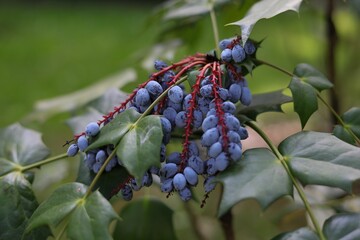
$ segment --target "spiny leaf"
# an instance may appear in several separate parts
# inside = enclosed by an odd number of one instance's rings
[[[263,209],[267,208],[274,201],[283,196],[293,194],[293,187],[290,179],[282,165],[276,157],[270,150],[263,148],[251,149],[244,152],[243,160],[241,160],[217,177],[217,180],[223,183],[224,189],[222,196],[218,215],[221,216],[237,203],[245,199],[253,198],[257,200]]]
[[[352,144],[356,143],[355,142],[355,140],[353,136],[349,133],[348,129],[349,129],[359,138],[360,138],[360,108],[356,107],[353,107],[342,115],[343,120],[346,125],[347,129],[340,125],[336,125],[333,132],[335,136],[336,136],[342,140]]]
[[[291,232],[288,232],[280,234],[270,240],[300,240],[298,239],[305,240],[317,240],[319,239],[316,233],[310,229],[306,227],[303,227]]]
[[[134,201],[126,205],[121,211],[120,216],[125,221],[118,221],[114,234],[114,239],[146,239],[148,240],[175,239],[177,238],[175,234],[172,220],[173,216],[173,210],[161,202],[154,199],[145,198],[140,200]],[[154,216],[156,216],[156,221],[154,221]]]
[[[108,201],[97,191],[92,193],[86,198],[85,197],[87,186],[79,183],[70,183],[62,186],[55,190],[51,196],[46,201],[42,203],[34,213],[29,221],[27,231],[31,230],[44,225],[55,227],[66,218],[67,218],[69,222],[66,226],[66,231],[68,239],[82,239],[86,240],[101,239],[111,239],[108,227],[112,220],[119,218]]]
[[[303,63],[297,65],[294,71],[294,75],[301,79],[300,80],[309,84],[319,91],[321,91],[333,87],[333,84],[319,71],[309,64]]]
[[[241,27],[242,37],[243,43],[245,43],[249,37],[254,26],[260,19],[268,19],[273,17],[283,12],[290,10],[298,12],[302,0],[262,0],[253,5],[244,18],[238,21],[228,24],[229,25],[236,25]]]
[[[10,173],[5,176],[0,178],[0,230],[0,239],[34,239],[32,240],[41,239],[45,239],[52,234],[51,233],[48,227],[39,228],[26,234],[25,233],[25,228],[31,216],[38,206],[37,201],[29,183],[22,174],[14,173]]]
[[[128,132],[132,125],[141,115],[141,114],[132,109],[129,109],[119,114],[110,122],[103,127],[100,132],[95,138],[91,140],[91,143],[87,150],[87,151],[93,149],[103,146],[111,144],[115,146],[119,143],[120,139]]]
[[[250,106],[246,107],[240,104],[237,110],[238,114],[243,115],[253,120],[256,120],[257,116],[262,113],[269,112],[282,112],[281,105],[292,101],[292,98],[283,94],[283,89],[272,92],[265,93],[259,94],[254,94]]]
[[[324,224],[323,230],[324,234],[328,240],[349,239],[360,239],[360,214],[356,213],[341,213],[343,214],[338,214],[327,219],[325,223]]]
[[[4,129],[0,130],[0,177],[8,173],[19,169],[24,166],[37,162],[46,158],[49,154],[49,150],[44,144],[41,139],[41,134],[35,131],[22,127],[20,124],[16,123]]]
[[[151,115],[145,117],[139,121],[136,125],[131,125],[130,129],[123,137],[120,142],[117,152],[117,156],[121,159],[122,163],[129,172],[132,175],[136,178],[141,179],[146,171],[152,166],[158,166],[160,162],[160,150],[163,134],[159,116]]]
[[[288,160],[289,166],[295,177],[299,179],[304,185],[309,184],[314,184],[340,188],[350,193],[360,193],[360,163],[359,159],[360,153],[360,148],[348,144],[327,133],[309,132],[304,131],[293,135],[284,140],[279,146],[280,151]]]

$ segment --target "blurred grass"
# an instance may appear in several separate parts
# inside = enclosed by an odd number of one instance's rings
[[[0,128],[20,120],[32,110],[35,101],[69,93],[89,85],[126,67],[140,68],[134,53],[142,53],[156,41],[160,26],[156,25],[146,25],[152,6],[113,5],[94,5],[84,4],[79,6],[65,5],[0,5],[0,106],[2,113],[0,120]],[[259,40],[266,38],[258,52],[259,58],[280,66],[290,71],[299,63],[306,61],[325,73],[326,45],[324,16],[322,10],[304,3],[298,16],[295,12],[288,12],[266,21],[262,20],[254,28],[252,38]],[[338,80],[342,83],[336,87],[340,97],[342,112],[353,106],[360,106],[360,71],[358,58],[360,51],[358,39],[360,34],[359,17],[350,12],[348,8],[341,8],[336,12],[335,19],[340,41],[337,51]],[[252,202],[245,201],[236,207],[235,211],[240,217],[235,220],[237,226],[244,226],[238,231],[249,239],[266,239],[266,236],[272,236],[278,231],[277,226],[273,226],[272,216],[261,215],[259,207]],[[189,47],[183,47],[176,53],[174,61],[197,52],[206,52],[215,47],[210,26],[210,19],[207,17],[182,32],[188,40],[194,40]],[[45,143],[56,153],[64,151],[61,145],[73,135],[63,122],[75,113],[63,113],[43,124],[26,122],[26,124],[44,133]],[[53,183],[52,189],[66,178],[73,180],[77,170],[77,164],[71,164],[67,159],[51,166],[45,166],[37,174],[37,179],[47,179],[35,182],[36,188],[41,190],[40,201],[53,190],[47,187]],[[252,76],[248,76],[250,87],[254,93],[257,93],[285,88],[289,82],[288,77],[264,66],[255,70]],[[221,38],[230,37],[240,33],[238,27],[222,27],[227,23],[241,19],[238,7],[230,6],[217,13]],[[206,208],[208,215],[215,216],[214,209],[217,203],[214,193]],[[278,121],[283,117],[264,114],[260,121]],[[322,124],[327,114],[323,111],[316,116]],[[139,73],[139,81],[150,74],[142,69]],[[288,103],[284,110],[290,112],[292,106]],[[189,234],[189,225],[181,232]],[[194,209],[204,214],[195,203]],[[137,84],[131,84],[127,87],[128,91]],[[291,230],[290,226],[280,230]],[[219,235],[219,225],[215,229]],[[55,172],[49,177],[49,171]],[[259,228],[266,231],[255,231]]]

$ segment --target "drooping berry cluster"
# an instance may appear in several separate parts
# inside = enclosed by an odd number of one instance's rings
[[[121,105],[117,107],[97,123],[90,123],[86,128],[84,133],[75,136],[76,143],[69,146],[68,155],[73,156],[79,151],[85,151],[85,163],[93,172],[97,173],[114,148],[111,144],[94,150],[86,151],[87,147],[92,138],[98,134],[101,128],[126,109],[133,109],[140,113],[159,115],[163,133],[163,137],[159,157],[161,168],[151,167],[140,180],[130,177],[126,182],[121,183],[120,193],[125,200],[130,200],[134,192],[145,186],[150,186],[153,181],[152,174],[159,176],[160,180],[161,191],[168,193],[177,192],[184,201],[191,199],[191,187],[196,186],[199,180],[197,176],[201,175],[205,177],[204,186],[206,195],[215,188],[215,184],[212,180],[216,174],[224,170],[233,163],[240,160],[242,156],[242,149],[241,140],[247,139],[247,131],[236,117],[236,104],[250,105],[251,99],[251,93],[242,72],[241,62],[256,51],[255,45],[249,41],[242,47],[240,38],[222,40],[220,44],[221,52],[221,60],[211,55],[199,54],[186,58],[179,62],[169,65],[162,61],[157,60],[154,65],[156,72],[152,74],[148,80],[138,86]],[[183,133],[182,152],[166,153],[166,145],[170,143],[172,135],[175,130]],[[196,74],[196,79],[191,85],[191,89],[188,93],[181,81],[184,77],[188,77],[191,72]],[[108,171],[122,165],[121,160],[115,155],[109,162],[104,170]],[[202,134],[200,142],[191,140],[194,132]],[[204,160],[200,156],[201,149],[206,152]],[[166,90],[166,95],[162,94]],[[154,106],[152,110],[148,108]]]

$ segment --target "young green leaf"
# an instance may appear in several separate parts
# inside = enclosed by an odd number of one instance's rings
[[[79,183],[70,183],[62,186],[55,190],[49,198],[39,206],[30,219],[26,231],[32,230],[41,226],[48,225],[55,228],[61,222],[65,219],[67,219],[66,231],[68,239],[111,239],[109,231],[109,225],[111,221],[119,218],[108,201],[97,191],[93,192],[86,199],[87,186]]]
[[[311,85],[305,82],[300,81],[297,77],[293,77],[290,83],[289,87],[292,93],[293,100],[294,104],[294,108],[295,112],[299,115],[301,122],[302,128],[304,128],[308,120],[314,112],[318,109],[318,105],[316,91]]]
[[[300,132],[285,139],[279,146],[279,151],[288,158],[289,167],[296,178],[304,185],[310,184],[314,184],[340,188],[350,193],[359,193],[360,187],[360,163],[359,159],[360,153],[360,148],[355,147],[340,140],[328,133],[310,132]]]
[[[360,239],[360,214],[356,213],[341,213],[343,214],[338,214],[327,219],[325,223],[324,224],[323,231],[328,240],[349,239]]]
[[[282,165],[276,157],[270,150],[263,148],[251,149],[244,152],[243,159],[227,170],[219,175],[216,179],[223,183],[224,187],[218,215],[221,216],[237,203],[245,199],[253,198],[257,200],[263,209],[267,208],[272,203],[280,197],[293,194],[293,187],[290,179]]]
[[[22,127],[20,124],[16,123],[4,129],[0,130],[0,177],[12,171],[18,170],[22,167],[37,162],[46,158],[49,154],[49,150],[44,144],[41,139],[41,134],[35,131]]]
[[[249,118],[253,120],[256,120],[257,116],[262,113],[269,112],[282,112],[281,105],[292,101],[292,98],[283,94],[283,89],[282,89],[272,92],[265,93],[259,94],[254,94],[250,106],[239,105],[238,109],[237,110],[239,115],[244,115]]]
[[[99,135],[94,138],[91,144],[86,151],[99,147],[111,144],[115,146],[119,143],[120,139],[129,131],[132,126],[141,115],[141,114],[132,109],[128,109],[130,110],[126,110],[118,115],[110,122],[103,127],[100,132]]]
[[[309,64],[303,63],[297,65],[294,71],[294,75],[301,79],[300,80],[309,84],[320,92],[321,91],[333,87],[333,84],[319,71]]]
[[[129,172],[133,176],[138,179],[142,178],[145,172],[152,166],[158,166],[160,162],[160,151],[163,134],[159,116],[151,115],[145,117],[139,121],[136,125],[132,124],[127,133],[123,137],[120,142],[119,146],[117,150],[117,156],[121,159],[124,166]]]
[[[319,238],[315,232],[310,229],[306,227],[303,227],[291,232],[282,233],[278,235],[271,239],[272,240],[295,240],[299,239],[304,240],[319,240]]]
[[[120,216],[125,221],[118,221],[117,225],[114,232],[113,236],[115,240],[120,239],[146,239],[150,240],[167,239],[175,239],[177,238],[175,234],[172,219],[174,211],[160,201],[148,198],[138,200],[134,201],[126,205],[121,211]],[[154,222],[154,218],[156,219]]]
[[[345,124],[347,129],[340,125],[336,125],[333,131],[334,135],[342,140],[351,144],[354,144],[355,142],[354,136],[350,134],[348,129],[349,129],[354,133],[357,138],[360,138],[360,108],[354,107],[353,107],[342,115],[342,118]]]
[[[262,0],[253,5],[247,13],[245,17],[238,21],[227,24],[230,25],[236,25],[241,27],[241,32],[242,32],[241,36],[244,44],[249,37],[254,26],[260,19],[268,19],[273,17],[283,12],[290,10],[298,12],[302,0]]]
[[[39,228],[26,234],[25,233],[25,228],[31,216],[38,206],[38,203],[32,190],[30,184],[23,175],[15,173],[10,173],[5,176],[0,178],[0,230],[0,239],[45,239],[51,235],[50,229],[46,227]]]

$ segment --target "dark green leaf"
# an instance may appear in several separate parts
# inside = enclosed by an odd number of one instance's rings
[[[259,114],[272,111],[277,112],[282,112],[281,105],[292,101],[292,98],[283,94],[283,90],[280,90],[272,92],[253,95],[252,101],[250,105],[250,106],[247,107],[243,105],[239,105],[238,112],[238,114],[243,115],[253,120],[257,120],[256,119]]]
[[[110,122],[103,127],[100,132],[98,136],[94,138],[91,144],[86,151],[93,149],[103,146],[111,144],[115,146],[119,143],[120,139],[127,133],[132,126],[135,121],[142,115],[131,108],[119,114]]]
[[[317,240],[319,239],[316,233],[310,229],[305,227],[304,227],[291,232],[288,232],[280,234],[270,240]]]
[[[355,147],[340,140],[334,136],[328,133],[310,132],[300,132],[287,138],[279,145],[279,149],[282,154],[288,158],[289,165],[295,177],[299,179],[304,184],[315,184],[341,188],[346,191],[352,193],[359,193],[360,187],[360,163],[359,159],[360,153],[360,148]]]
[[[297,77],[293,77],[290,83],[289,87],[292,93],[294,105],[294,109],[297,114],[299,115],[301,122],[302,128],[304,128],[308,120],[313,113],[318,109],[318,105],[316,91],[312,86],[307,83],[300,81]]]
[[[263,148],[251,149],[244,152],[243,159],[218,176],[217,180],[223,183],[224,187],[223,194],[221,200],[219,211],[220,216],[229,210],[233,206],[240,201],[246,199],[253,198],[257,200],[263,209],[267,208],[274,201],[283,196],[293,194],[293,189],[291,181],[281,163],[270,150]]]
[[[355,140],[353,136],[349,133],[348,129],[352,129],[351,130],[359,139],[360,137],[360,108],[354,107],[349,110],[343,114],[342,118],[345,124],[347,129],[346,129],[342,126],[339,125],[335,126],[334,131],[333,130],[334,135],[346,142],[351,143],[355,143]]]
[[[25,228],[31,216],[38,206],[36,199],[29,182],[25,179],[23,175],[16,173],[12,173],[0,178],[0,230],[0,239],[6,240],[21,239],[45,239],[52,234],[47,227],[40,228],[25,234]]]
[[[66,226],[67,237],[70,239],[82,239],[86,240],[99,239],[111,239],[108,227],[112,220],[119,218],[118,217],[109,202],[97,191],[93,192],[85,199],[85,195],[88,187],[79,183],[70,183],[62,186],[53,192],[53,193],[46,201],[42,203],[32,216],[26,231],[34,229],[40,226],[47,225],[55,227],[66,218],[67,218],[69,222]]]
[[[41,134],[37,132],[23,127],[19,124],[14,124],[4,129],[0,130],[0,177],[12,171],[18,170],[22,167],[39,161],[45,159],[49,154],[49,150],[44,144],[41,139]]]
[[[321,91],[333,87],[333,84],[319,71],[310,65],[308,64],[302,63],[297,65],[294,71],[294,75],[295,75],[300,78],[300,80],[305,82],[309,84],[319,91]]]
[[[136,125],[131,125],[129,132],[127,132],[121,140],[117,151],[117,155],[121,160],[123,164],[130,174],[136,178],[141,179],[146,171],[152,166],[158,166],[160,163],[160,149],[162,141],[163,134],[159,116],[151,115],[145,117],[139,121]]]
[[[338,214],[327,219],[324,224],[323,230],[325,237],[329,240],[339,240],[337,239],[347,240],[360,239],[360,214],[356,213],[341,213],[343,214]]]
[[[117,193],[119,185],[124,183],[128,179],[129,175],[126,170],[126,169],[120,166],[116,167],[109,172],[103,172],[95,186],[94,189],[98,189],[105,198],[110,199],[113,195]],[[78,176],[76,181],[82,183],[86,185],[90,185],[96,174],[92,171],[85,165],[82,160],[79,167]]]
[[[134,201],[126,205],[121,211],[120,215],[123,220],[118,222],[114,233],[114,239],[131,239],[138,240],[136,239],[159,240],[176,239],[176,237],[172,220],[173,211],[163,203],[157,200],[146,198]]]
[[[302,1],[300,0],[262,0],[252,6],[250,10],[247,13],[245,17],[238,21],[228,24],[229,25],[236,25],[241,27],[242,37],[243,42],[245,43],[249,37],[254,26],[260,19],[268,19],[273,17],[283,12],[290,10],[297,12],[299,8]]]

